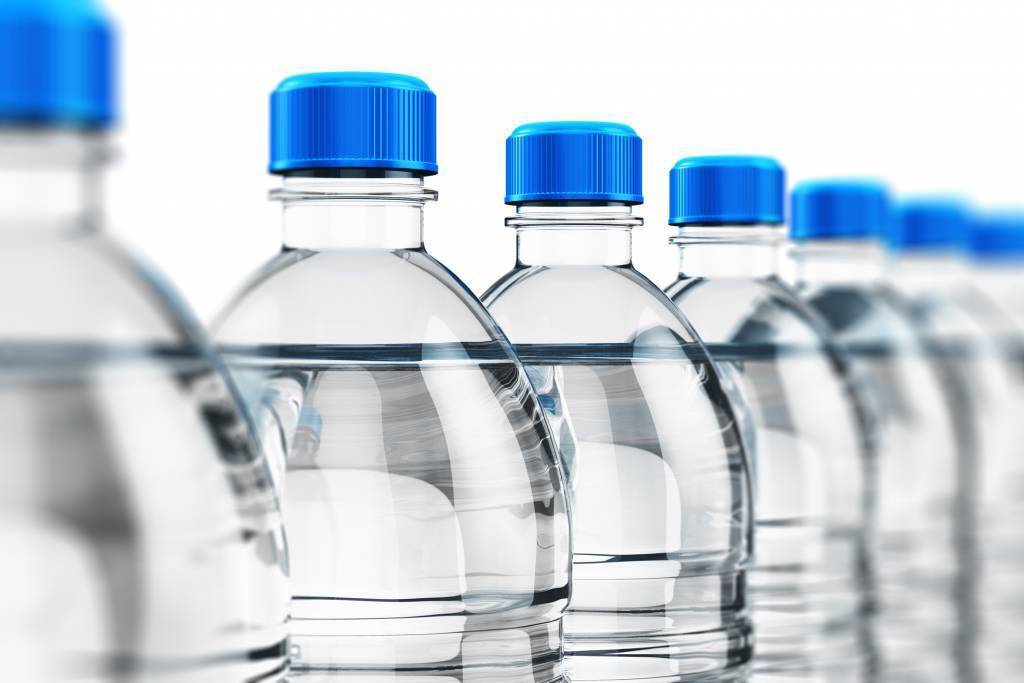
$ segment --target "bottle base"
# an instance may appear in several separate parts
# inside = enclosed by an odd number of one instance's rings
[[[660,632],[609,637],[567,637],[565,642],[566,670],[571,681],[611,681],[642,680],[654,683],[690,683],[746,681],[752,651],[752,634],[749,624],[741,623],[731,628],[691,633],[678,633]]]
[[[680,571],[679,567],[648,561],[607,563],[596,566],[576,562],[571,605],[564,618],[566,670],[571,681],[617,681],[634,680],[695,683],[744,680],[753,652],[753,632],[745,607],[745,574],[741,571],[715,572],[652,576],[652,569]]]
[[[292,632],[290,679],[300,679],[305,683],[343,678],[347,681],[390,681],[443,683],[461,681],[494,681],[498,683],[552,683],[564,680],[561,644],[561,622],[556,621],[518,628],[436,633],[355,635],[346,634],[315,635]],[[302,631],[301,622],[294,631]],[[322,634],[323,624],[317,624]]]
[[[383,671],[329,670],[292,670],[287,680],[303,683],[331,683],[341,681],[348,683],[486,683],[493,681],[502,682],[570,683],[570,679],[561,674],[554,678],[535,678],[514,676],[508,677],[502,672],[484,668],[482,669],[467,669],[451,671],[421,671],[405,670]]]

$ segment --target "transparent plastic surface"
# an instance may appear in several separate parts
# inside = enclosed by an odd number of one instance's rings
[[[961,428],[953,393],[946,390],[952,382],[944,365],[929,354],[929,348],[904,300],[880,280],[883,254],[870,243],[809,243],[797,249],[798,285],[801,295],[829,325],[835,342],[849,360],[861,394],[869,403],[876,441],[872,481],[875,505],[872,546],[875,559],[876,621],[882,681],[955,682],[964,664],[957,658],[959,643],[971,635],[964,632],[969,625],[960,615],[957,590],[966,568],[957,552],[958,475],[961,459],[970,456],[969,435]]]
[[[1024,603],[1021,599],[1021,577],[1024,570],[1024,537],[1017,519],[1024,513],[1024,428],[1019,417],[1024,413],[1024,394],[1014,382],[1016,359],[1008,355],[985,312],[991,304],[967,281],[964,269],[951,257],[924,255],[898,259],[892,272],[894,286],[910,301],[912,314],[928,340],[931,353],[941,362],[947,377],[947,390],[955,402],[960,427],[969,439],[970,454],[961,463],[959,478],[961,489],[958,542],[965,567],[958,587],[963,636],[957,646],[964,680],[1007,680],[1018,676],[1024,661],[1018,627],[1024,615]]]
[[[573,597],[565,619],[566,658],[572,680],[731,681],[745,679],[752,643],[746,603],[745,571],[750,551],[751,520],[749,479],[736,418],[705,351],[669,299],[629,264],[629,240],[628,215],[596,215],[593,207],[576,216],[564,208],[547,219],[519,209],[519,256],[516,268],[496,282],[483,299],[515,346],[541,399],[558,442],[573,510]],[[575,229],[557,226],[581,222]]]
[[[429,196],[418,179],[287,178],[284,191],[285,249],[257,274],[221,316],[216,337],[265,432],[277,435],[279,465],[285,481],[284,507],[291,548],[293,676],[449,680],[547,681],[561,676],[561,617],[569,596],[569,525],[554,449],[541,410],[518,361],[480,302],[446,269],[425,251],[420,240],[422,204]]]
[[[966,273],[972,286],[959,289],[958,301],[961,306],[974,312],[993,338],[998,350],[1009,362],[1014,371],[1010,379],[1015,388],[1024,389],[1024,263],[1012,261],[1008,263],[978,263]]]
[[[287,561],[279,508],[269,469],[223,373],[197,328],[174,295],[134,259],[96,231],[94,181],[107,147],[98,136],[41,131],[0,134],[0,335],[0,422],[5,468],[0,483],[0,538],[7,553],[0,565],[0,648],[9,676],[16,680],[163,681],[249,681],[282,679],[286,661]]]
[[[868,504],[865,483],[871,428],[837,351],[827,340],[825,325],[774,275],[781,236],[778,228],[746,227],[686,228],[687,236],[677,240],[683,246],[681,274],[665,291],[692,323],[716,364],[747,409],[745,435],[754,483],[756,553],[749,576],[753,622],[757,638],[752,680],[818,680],[827,682],[862,680],[872,665],[873,647],[865,616],[870,598],[865,537]]]

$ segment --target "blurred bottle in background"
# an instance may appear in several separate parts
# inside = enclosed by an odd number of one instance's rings
[[[942,366],[946,392],[954,403],[957,428],[970,446],[969,458],[960,459],[957,539],[962,567],[958,588],[960,628],[957,649],[961,680],[1002,680],[1016,676],[1005,664],[1019,647],[1011,605],[1019,588],[1019,575],[1010,578],[1014,562],[1005,555],[1009,548],[998,539],[1014,535],[1016,524],[1007,518],[1007,501],[1016,497],[1010,473],[1019,472],[1022,407],[1014,393],[1009,366],[982,311],[970,302],[978,297],[961,253],[970,228],[970,214],[964,205],[952,199],[921,199],[904,202],[891,226],[888,243],[892,254],[890,276],[892,283],[909,302],[912,315],[927,339],[930,353]]]
[[[101,175],[111,152],[107,133],[115,117],[115,35],[110,19],[90,0],[5,0],[0,5],[0,434],[5,471],[0,481],[0,540],[6,556],[0,564],[0,647],[7,676],[20,681],[57,680],[261,681],[282,678],[286,661],[287,563],[278,504],[268,467],[230,388],[195,321],[164,282],[102,233]]]
[[[681,247],[680,276],[666,291],[695,327],[719,367],[749,410],[744,438],[750,452],[755,494],[756,553],[749,579],[756,639],[753,680],[860,681],[870,672],[872,652],[865,616],[869,594],[865,537],[866,509],[865,475],[870,449],[870,427],[837,350],[828,342],[826,325],[777,276],[786,232],[783,225],[784,171],[774,159],[740,155],[683,158],[670,172],[670,223],[681,228],[673,242]]]
[[[986,682],[1012,679],[1024,666],[1024,652],[1018,626],[1024,619],[1024,533],[1017,520],[1024,518],[1024,443],[1018,430],[1004,459],[990,465],[983,462],[978,517],[979,539],[978,544],[981,561],[980,608],[983,636],[980,658]],[[1016,409],[1012,411],[1011,424],[1017,426],[1024,411],[1024,259],[1024,213],[1002,213],[983,216],[972,222],[968,253],[972,260],[968,305],[985,316],[990,329],[995,331],[997,347],[1007,360],[1012,372],[1010,378]]]
[[[658,288],[632,267],[632,230],[643,222],[631,209],[642,202],[641,139],[622,123],[570,122],[531,123],[517,128],[506,141],[506,202],[517,210],[506,222],[517,231],[516,266],[492,286],[483,299],[521,356],[558,441],[573,510],[573,596],[565,621],[567,659],[573,680],[737,681],[745,678],[751,653],[750,625],[746,609],[745,571],[750,551],[751,521],[749,477],[735,415],[707,355],[686,320]]]
[[[976,517],[977,539],[975,546],[977,557],[976,591],[980,632],[978,663],[984,681],[1006,680],[1018,675],[1024,663],[1021,638],[1016,627],[1024,617],[1024,532],[1016,521],[1024,510],[1024,428],[1019,422],[1024,410],[1024,215],[1007,212],[970,217],[970,226],[965,228],[966,254],[972,265],[953,297],[955,303],[969,313],[984,330],[990,342],[984,349],[998,354],[998,372],[1008,384],[1007,395],[995,394],[994,399],[1006,404],[999,416],[1006,421],[998,436],[1007,442],[999,444],[998,457],[983,458],[978,464]]]
[[[974,303],[986,317],[988,324],[995,332],[997,341],[1004,354],[1014,360],[1019,372],[1014,383],[1024,382],[1024,211],[996,213],[975,217],[968,234],[967,255],[971,263],[969,279],[973,286],[967,290],[968,295],[974,295]]]
[[[875,181],[835,181],[803,182],[792,191],[791,238],[797,242],[793,255],[798,292],[830,326],[834,340],[845,354],[874,423],[875,457],[869,480],[874,504],[871,544],[874,552],[877,602],[876,622],[883,680],[939,683],[957,680],[956,646],[965,623],[958,617],[956,595],[959,560],[955,541],[958,462],[971,451],[955,428],[955,406],[945,392],[946,383],[939,364],[934,362],[902,299],[884,281],[886,257],[882,242],[893,212],[886,187]]]
[[[298,75],[284,80],[271,96],[271,170],[284,178],[273,196],[283,204],[284,240],[280,254],[254,274],[217,322],[217,338],[260,424],[277,438],[285,475],[284,508],[291,546],[293,676],[438,680],[552,681],[561,675],[561,616],[569,598],[570,554],[568,516],[553,443],[525,372],[484,307],[452,273],[427,253],[422,240],[423,205],[437,196],[422,179],[437,172],[435,94],[419,79],[397,74],[343,72]]]

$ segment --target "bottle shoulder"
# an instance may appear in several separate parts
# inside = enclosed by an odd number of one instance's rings
[[[657,286],[632,267],[596,266],[536,266],[516,268],[498,280],[481,298],[512,344],[608,344],[639,343],[676,345],[696,341],[692,328],[680,312]]]
[[[0,256],[0,309],[5,310],[3,335],[7,340],[86,344],[141,344],[171,346],[192,345],[202,342],[201,328],[184,302],[173,288],[154,268],[112,239],[101,234],[88,234],[69,238],[23,240],[5,245]]]
[[[692,323],[698,335],[708,344],[761,344],[784,345],[815,349],[825,345],[829,334],[827,325],[813,309],[790,287],[777,278],[688,278],[682,276],[666,288],[666,293]]]
[[[919,352],[921,345],[921,339],[911,317],[907,303],[897,292],[882,284],[830,284],[804,284],[798,288],[800,295],[826,323],[834,336],[842,345],[876,346],[907,352]]]
[[[908,279],[895,278],[892,285],[906,301],[909,314],[928,340],[935,343],[991,350],[990,332],[976,302],[968,303],[970,296],[964,293],[975,291],[968,283],[959,283],[963,287],[936,280],[928,285]]]
[[[232,345],[350,345],[439,344],[475,342],[505,342],[486,309],[458,277],[424,250],[346,249],[318,251],[285,249],[256,272],[216,319],[213,327],[218,343]]]

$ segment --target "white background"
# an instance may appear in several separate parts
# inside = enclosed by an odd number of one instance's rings
[[[242,278],[279,248],[278,208],[265,199],[276,179],[266,175],[267,95],[280,79],[296,72],[320,70],[385,70],[422,77],[438,95],[440,175],[429,180],[442,199],[427,209],[426,246],[479,293],[514,263],[514,235],[503,226],[504,137],[521,122],[556,119],[598,119],[629,123],[643,136],[647,226],[636,233],[635,265],[661,285],[675,275],[676,250],[667,246],[667,170],[678,157],[698,153],[758,153],[775,155],[788,167],[791,181],[816,176],[882,175],[901,193],[961,191],[982,205],[1024,203],[1024,3],[928,0],[627,1],[547,0],[530,2],[363,0],[107,0],[122,29],[123,120],[118,138],[122,156],[112,175],[109,195],[112,229],[168,273],[206,321],[213,316]]]

